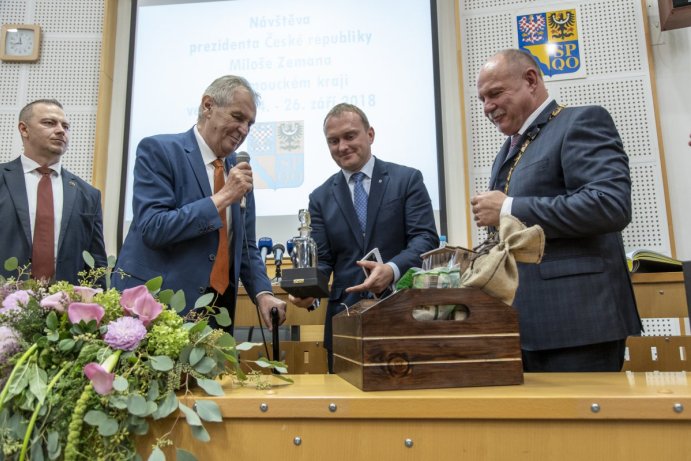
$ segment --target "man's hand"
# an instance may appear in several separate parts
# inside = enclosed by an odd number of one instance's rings
[[[471,198],[472,210],[477,227],[490,226],[499,226],[500,214],[501,208],[504,201],[507,197],[503,192],[494,190],[482,193]]]
[[[380,294],[390,286],[394,279],[394,273],[393,269],[390,265],[373,261],[357,261],[358,265],[367,269],[371,274],[364,280],[362,284],[350,287],[346,289],[347,293],[368,291],[376,295]]]
[[[241,162],[229,170],[224,187],[218,192],[212,195],[211,198],[219,211],[227,208],[230,204],[239,202],[246,194],[252,190],[253,184],[252,169],[248,162]]]
[[[265,293],[258,296],[257,303],[263,321],[270,331],[272,330],[272,325],[270,312],[272,307],[277,307],[279,316],[279,326],[285,322],[286,314],[286,302],[283,301],[268,293]]]
[[[313,297],[302,298],[296,297],[292,295],[289,295],[289,301],[293,304],[299,307],[304,308],[309,308],[314,302],[315,298]]]

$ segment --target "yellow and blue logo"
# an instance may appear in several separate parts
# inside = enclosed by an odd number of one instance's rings
[[[571,8],[566,10],[552,11],[519,15],[515,18],[517,22],[518,47],[528,52],[535,57],[544,75],[550,77],[572,74],[579,74],[582,69],[582,61],[580,49],[576,10]]]

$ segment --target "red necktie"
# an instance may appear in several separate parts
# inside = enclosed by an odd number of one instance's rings
[[[210,276],[210,286],[218,293],[223,294],[226,290],[229,284],[229,259],[228,236],[228,231],[226,209],[220,211],[220,217],[222,222],[222,226],[219,230],[219,244],[218,248]],[[213,162],[214,168],[214,193],[217,193],[225,185],[225,173],[222,160],[217,159]]]
[[[37,193],[37,202],[33,241],[32,248],[32,261],[31,270],[33,278],[50,280],[53,276],[55,271],[54,242],[54,216],[53,195],[51,179],[52,170],[47,167],[40,167],[36,169],[42,176],[39,181]]]

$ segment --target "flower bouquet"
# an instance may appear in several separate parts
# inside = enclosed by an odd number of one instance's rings
[[[59,281],[50,285],[29,279],[27,267],[18,267],[16,257],[5,261],[5,270],[18,272],[17,278],[0,279],[0,444],[0,460],[107,460],[140,459],[135,450],[135,436],[148,433],[148,420],[169,418],[172,425],[185,420],[196,438],[205,441],[210,439],[203,423],[222,421],[220,410],[215,401],[199,399],[193,407],[185,405],[178,395],[196,385],[211,396],[224,395],[218,378],[231,373],[240,383],[247,381],[237,354],[257,345],[252,343],[237,344],[231,334],[208,326],[211,315],[221,327],[231,324],[227,309],[212,306],[213,294],[205,295],[198,299],[191,314],[184,318],[178,314],[185,306],[183,291],[161,290],[162,278],[156,278],[143,285],[120,292],[109,288],[109,277],[115,260],[111,257],[107,268],[94,268],[93,258],[86,252],[83,257],[92,269],[80,274],[80,287]],[[164,436],[156,441],[149,460],[166,459],[161,448],[174,444]],[[265,360],[252,362],[261,367],[286,371],[284,363]],[[177,448],[178,459],[196,459],[192,453]],[[105,290],[96,286],[105,280]]]

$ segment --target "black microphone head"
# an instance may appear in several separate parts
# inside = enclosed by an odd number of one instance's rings
[[[285,251],[285,246],[280,243],[278,243],[272,246],[272,252],[274,256],[274,262],[276,266],[280,266],[282,261],[283,255]]]
[[[241,151],[236,153],[236,164],[243,163],[243,162],[248,163],[250,162],[250,157],[248,153],[244,151]]]

